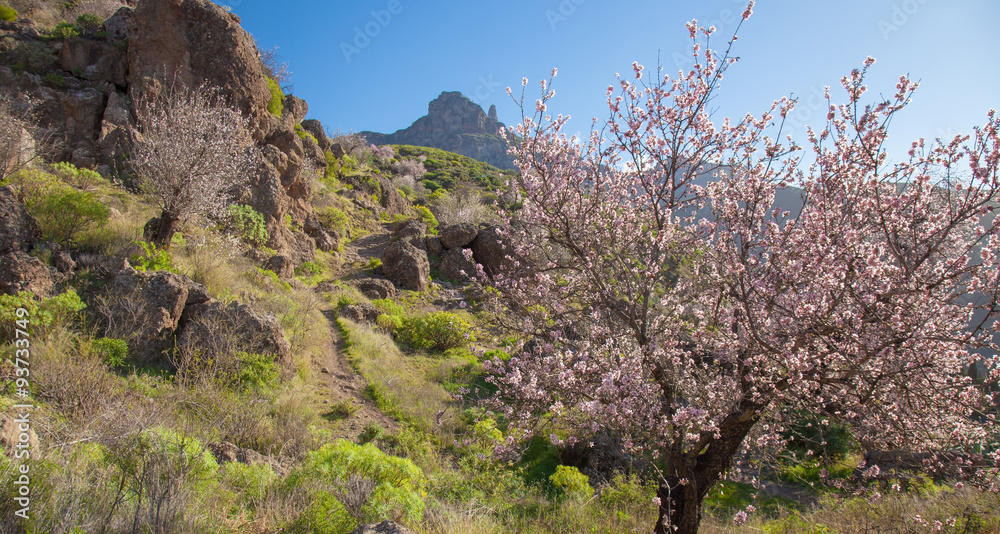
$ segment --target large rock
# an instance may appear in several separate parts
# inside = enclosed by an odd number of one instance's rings
[[[216,301],[191,306],[185,312],[184,323],[177,337],[177,347],[179,351],[196,350],[206,355],[217,348],[240,350],[274,357],[277,362],[286,367],[292,364],[291,344],[284,337],[279,321],[275,317],[256,312],[248,305],[236,302],[226,304]]]
[[[286,256],[280,254],[272,257],[265,263],[265,268],[273,272],[281,279],[287,280],[293,278],[295,266],[292,260]]]
[[[365,278],[352,282],[352,285],[364,295],[370,299],[378,299],[393,298],[397,296],[397,290],[393,284],[389,280],[378,278]]]
[[[42,261],[19,250],[15,250],[6,254],[0,255],[0,294],[15,294],[21,291],[29,291],[36,295],[47,296],[51,294],[54,283],[51,270]]]
[[[479,232],[479,226],[469,223],[459,223],[461,224],[452,225],[445,228],[440,232],[441,245],[446,249],[451,249],[465,247],[469,245],[477,236]]]
[[[123,6],[116,11],[112,16],[105,20],[103,26],[104,30],[107,34],[109,41],[114,42],[124,41],[128,39],[131,22],[134,12],[132,8]]]
[[[411,126],[391,134],[384,134],[373,132],[360,132],[368,141],[376,145],[397,144],[404,144],[437,148],[461,154],[490,164],[503,169],[514,169],[513,159],[507,153],[507,142],[500,136],[499,131],[504,125],[497,120],[494,113],[489,115],[477,104],[458,92],[443,92],[428,105],[428,114],[414,122]]]
[[[412,531],[402,526],[391,521],[387,520],[377,524],[371,524],[360,526],[349,534],[412,534]]]
[[[427,290],[429,283],[429,264],[426,251],[417,248],[407,241],[397,241],[389,245],[384,249],[382,257],[382,270],[386,277],[398,286],[408,289],[419,291]]]
[[[471,245],[475,261],[483,266],[484,271],[490,276],[495,276],[504,270],[512,267],[514,262],[506,256],[513,254],[507,240],[496,227],[487,227],[480,230],[477,236]]]
[[[129,86],[133,99],[152,98],[165,89],[178,86],[193,88],[206,84],[219,88],[222,96],[241,111],[250,121],[254,138],[261,141],[271,132],[274,124],[267,108],[271,98],[264,70],[252,36],[241,27],[239,18],[209,0],[146,0],[138,4],[131,19],[128,42]]]
[[[417,219],[410,219],[397,224],[393,232],[393,238],[400,240],[407,240],[416,237],[423,237],[427,230],[426,224]]]
[[[286,95],[283,100],[283,110],[282,117],[283,125],[288,129],[292,129],[303,121],[308,112],[308,105],[306,101],[298,97],[291,95]]]
[[[115,274],[103,298],[99,298],[97,308],[105,323],[107,336],[127,339],[131,352],[140,363],[168,364],[164,359],[165,353],[174,347],[174,334],[180,324],[185,308],[209,301],[210,297],[205,288],[186,277],[165,271],[139,272],[129,267]]]
[[[281,466],[276,461],[253,450],[239,447],[229,442],[224,441],[220,442],[209,442],[206,447],[220,464],[229,463],[240,463],[249,465],[268,464],[278,472]]]
[[[356,323],[365,323],[372,324],[376,323],[377,317],[381,314],[380,310],[371,304],[362,303],[358,304],[348,305],[341,308],[338,313],[339,316],[350,320]]]
[[[324,151],[331,149],[331,143],[329,139],[326,135],[323,127],[320,121],[313,119],[303,120],[301,123],[302,128],[316,138],[320,148]]]
[[[17,250],[26,252],[31,250],[40,236],[40,232],[37,222],[25,209],[22,203],[17,198],[11,186],[0,187],[0,254],[5,254]]]
[[[110,82],[120,88],[125,88],[127,81],[127,62],[125,54],[117,47],[104,42],[74,37],[64,41],[60,56],[60,68],[86,80]]]
[[[448,279],[457,282],[470,282],[475,276],[477,271],[475,262],[465,258],[464,249],[458,248],[454,248],[444,252],[441,257],[440,267],[440,271],[443,276]]]

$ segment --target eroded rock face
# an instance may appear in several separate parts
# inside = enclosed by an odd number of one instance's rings
[[[40,235],[38,224],[32,216],[28,214],[23,205],[17,198],[11,186],[0,187],[0,254],[5,254],[17,250],[26,252],[32,249]]]
[[[267,107],[271,97],[259,55],[251,35],[242,28],[238,17],[208,0],[146,0],[139,3],[130,21],[128,55],[130,91],[133,99],[151,98],[177,83],[192,89],[206,83],[219,88],[222,96],[241,111],[251,121],[253,138],[261,141],[271,133],[272,123]]]
[[[360,132],[368,141],[377,145],[394,144],[405,144],[437,148],[461,154],[490,164],[502,169],[514,169],[513,159],[507,154],[507,144],[498,132],[504,125],[496,120],[494,108],[491,115],[487,115],[480,106],[458,92],[444,92],[429,104],[427,115],[417,120],[409,127],[390,134],[384,134],[373,132]]]
[[[65,40],[60,55],[60,68],[86,80],[109,82],[120,88],[125,88],[127,81],[127,63],[125,55],[119,48],[104,42],[75,37]]]
[[[422,221],[415,219],[412,219],[402,222],[397,225],[393,232],[393,238],[400,240],[407,240],[411,238],[424,236],[427,230],[426,226]]]
[[[382,270],[386,277],[398,286],[408,289],[419,291],[427,290],[429,283],[429,264],[426,251],[413,246],[409,241],[398,241],[387,246],[382,255]]]
[[[21,291],[28,291],[40,296],[49,296],[52,292],[54,282],[51,270],[42,261],[19,250],[15,250],[0,256],[0,294],[15,294]]]
[[[215,347],[221,347],[272,356],[282,366],[291,366],[292,358],[290,343],[284,338],[279,321],[274,316],[258,313],[246,304],[235,302],[227,304],[215,301],[191,306],[185,313],[185,321],[177,337],[177,350],[197,349],[203,352],[210,351]]]

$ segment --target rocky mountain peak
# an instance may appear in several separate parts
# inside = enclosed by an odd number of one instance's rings
[[[404,144],[437,148],[461,154],[490,164],[503,169],[514,169],[513,161],[506,151],[508,146],[499,133],[504,124],[498,121],[495,106],[491,106],[489,113],[458,91],[445,91],[428,104],[428,114],[414,122],[410,127],[388,134],[372,132],[361,132],[370,142],[378,145],[389,144]]]

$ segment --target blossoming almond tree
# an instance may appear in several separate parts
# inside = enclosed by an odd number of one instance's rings
[[[137,131],[131,147],[130,170],[135,176],[135,186],[154,201],[161,212],[149,240],[161,247],[168,248],[179,222],[193,215],[223,216],[234,187],[245,181],[255,162],[253,145],[247,129],[247,120],[236,110],[225,105],[216,90],[205,86],[192,89],[171,89],[152,102],[139,104]]]
[[[770,137],[795,103],[789,99],[776,100],[763,115],[716,121],[708,106],[733,58],[706,48],[713,31],[689,24],[695,67],[674,77],[659,74],[647,83],[642,65],[608,89],[609,120],[582,142],[562,133],[568,117],[546,115],[553,92],[545,81],[534,114],[518,125],[514,154],[521,173],[514,184],[524,202],[506,226],[511,249],[501,274],[479,278],[490,284],[497,323],[526,341],[508,362],[493,361],[491,380],[500,388],[492,404],[511,424],[513,440],[539,430],[540,421],[584,438],[602,429],[614,431],[628,448],[646,452],[662,471],[656,532],[697,532],[703,498],[745,448],[781,444],[782,413],[801,409],[850,426],[863,444],[873,448],[980,451],[997,462],[996,396],[966,373],[979,359],[992,383],[1000,377],[1000,360],[972,353],[992,344],[1000,283],[997,272],[998,231],[991,214],[1000,196],[1000,119],[993,110],[973,135],[933,144],[917,141],[905,161],[890,164],[883,146],[892,117],[906,106],[917,84],[902,76],[893,95],[865,104],[864,75],[874,59],[842,80],[848,103],[830,106],[825,129],[808,133],[809,156],[789,138],[782,144]],[[801,206],[791,213],[774,210],[775,194],[793,186],[801,189]]]

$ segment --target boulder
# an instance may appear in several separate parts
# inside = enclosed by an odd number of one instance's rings
[[[388,216],[405,215],[411,213],[411,204],[401,195],[392,182],[384,178],[378,178],[381,184],[382,194],[380,195],[379,202],[381,206],[385,211]]]
[[[218,88],[222,97],[237,108],[250,120],[252,136],[260,142],[271,133],[273,125],[268,108],[271,96],[263,66],[252,36],[241,27],[239,18],[209,0],[147,0],[138,3],[130,20],[128,35],[129,88],[133,99],[152,99],[163,90],[174,87],[194,88],[205,84]]]
[[[513,268],[513,261],[506,256],[513,255],[506,237],[502,235],[497,227],[487,227],[480,230],[477,236],[471,244],[475,261],[483,266],[484,271],[490,276],[495,276],[505,269]]]
[[[352,531],[350,534],[413,534],[412,531],[402,526],[391,521],[386,520],[376,524],[363,525]]]
[[[248,352],[273,356],[277,362],[286,367],[292,365],[292,357],[290,344],[285,338],[279,322],[274,316],[258,313],[249,306],[238,302],[226,304],[216,301],[212,301],[191,306],[185,312],[185,320],[177,336],[177,347],[179,351],[196,350],[204,354],[213,350],[217,347],[234,348]]]
[[[428,254],[432,256],[436,256],[440,257],[444,250],[440,238],[435,236],[428,236],[425,240],[424,248],[427,250]]]
[[[363,303],[359,304],[348,305],[341,308],[338,313],[339,316],[350,320],[357,323],[362,323],[375,324],[377,318],[381,313],[379,309],[370,304]]]
[[[0,255],[0,294],[15,294],[21,291],[29,291],[38,296],[48,296],[52,291],[54,283],[51,270],[40,260],[27,254],[20,250],[15,250],[6,254]]]
[[[445,228],[440,232],[441,245],[446,249],[451,249],[465,247],[469,245],[477,236],[479,232],[479,226],[469,223],[459,223],[461,224],[452,225]]]
[[[129,36],[129,29],[134,12],[131,7],[123,6],[116,11],[113,15],[104,21],[103,27],[110,42],[118,42],[127,40]]]
[[[120,88],[124,88],[127,83],[127,61],[123,52],[117,47],[104,42],[76,37],[64,40],[59,59],[60,68],[86,80],[111,83]]]
[[[117,153],[123,153],[128,141],[127,132],[132,123],[129,105],[125,94],[114,91],[109,94],[106,106],[102,117],[99,138],[99,148],[101,155],[108,159]]]
[[[315,137],[321,150],[326,151],[331,149],[331,143],[328,137],[326,136],[325,131],[320,121],[313,119],[310,119],[301,121],[301,127]]]
[[[429,283],[429,264],[426,251],[417,248],[407,241],[397,241],[387,246],[384,250],[382,256],[382,270],[386,277],[398,286],[408,289],[419,291],[427,290]]]
[[[393,232],[393,238],[400,240],[407,240],[416,237],[422,237],[426,234],[427,228],[423,222],[417,219],[410,219],[397,224]]]
[[[76,268],[76,263],[72,258],[69,252],[65,251],[57,251],[52,256],[52,261],[55,268],[62,273],[70,273]]]
[[[187,307],[207,302],[210,298],[206,288],[181,275],[164,271],[139,272],[131,268],[126,268],[116,273],[98,307],[106,326],[106,334],[110,337],[125,338],[129,343],[130,351],[140,363],[164,363],[164,354],[174,347],[174,335],[182,319],[182,315]]]
[[[444,252],[441,257],[440,267],[439,268],[442,275],[448,279],[457,282],[471,282],[476,275],[477,271],[475,262],[465,257],[464,249],[458,248],[454,248]]]
[[[397,296],[398,292],[394,285],[389,280],[378,278],[366,278],[353,281],[352,285],[364,295],[370,299],[378,299],[393,298]]]
[[[295,266],[291,259],[286,256],[280,254],[272,257],[265,263],[265,268],[275,273],[279,278],[287,280],[294,277],[294,270]]]
[[[32,249],[40,236],[39,226],[35,220],[26,210],[23,205],[17,198],[11,186],[0,187],[0,254],[5,254],[17,250],[26,252]]]
[[[315,240],[316,246],[319,250],[326,252],[333,252],[339,250],[339,237],[335,234],[331,234],[324,228],[314,214],[309,215],[303,224],[303,230],[307,235]]]

